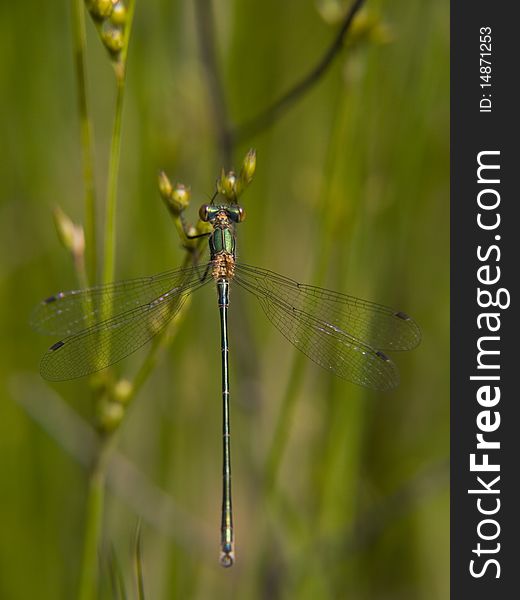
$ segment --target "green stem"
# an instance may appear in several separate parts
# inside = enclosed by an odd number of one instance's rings
[[[313,269],[312,281],[319,281],[326,269],[330,258],[333,235],[334,213],[329,208],[332,192],[331,188],[335,170],[337,166],[335,159],[335,153],[344,133],[345,110],[341,107],[335,111],[340,110],[340,116],[335,118],[331,131],[333,132],[332,138],[329,145],[330,149],[325,164],[323,189],[320,195],[323,199],[320,210],[321,218],[318,222],[322,241],[316,254]],[[274,487],[289,435],[289,431],[296,402],[307,362],[306,358],[300,353],[296,353],[292,365],[289,380],[282,401],[275,431],[267,457],[266,471],[267,469],[266,490],[268,494]]]
[[[241,142],[258,134],[272,125],[289,109],[298,101],[303,98],[312,87],[325,75],[332,63],[343,47],[345,39],[356,15],[362,7],[365,0],[354,0],[346,14],[340,29],[330,45],[318,62],[308,73],[276,101],[254,117],[237,127],[228,134],[237,142]]]
[[[98,593],[98,551],[102,530],[107,465],[115,437],[114,433],[105,433],[102,437],[89,478],[86,510],[83,555],[78,596],[79,600],[96,600]],[[115,221],[118,179],[121,143],[121,132],[123,105],[126,77],[126,60],[135,4],[134,0],[129,1],[124,46],[119,56],[113,63],[116,80],[116,102],[110,152],[106,201],[106,210],[104,244],[103,282],[113,281],[115,262]],[[86,102],[84,52],[84,13],[80,10],[81,1],[77,0],[74,4],[75,25],[77,38],[76,49],[81,48],[81,57],[77,56],[79,76],[80,98],[82,117],[82,132],[87,132],[89,145],[91,148],[91,131]],[[95,255],[95,242],[93,243],[95,220],[94,202],[88,205],[87,232],[90,227],[91,243],[88,247]],[[95,265],[95,262],[89,262],[89,266]]]
[[[116,219],[117,190],[121,144],[121,130],[124,94],[126,85],[127,55],[135,8],[135,0],[129,0],[124,43],[120,54],[113,63],[116,80],[116,98],[114,119],[110,152],[105,214],[104,256],[103,273],[103,283],[110,283],[114,278],[115,264],[116,230],[115,224]]]
[[[106,473],[106,467],[110,444],[110,437],[102,441],[94,464],[89,477],[85,524],[85,530],[78,600],[93,600],[97,599],[98,575],[98,548],[102,530]]]
[[[164,331],[154,338],[152,345],[148,353],[136,374],[132,382],[132,390],[128,401],[134,398],[146,381],[156,365],[159,358],[160,351],[168,346],[171,342],[180,324],[187,312],[191,303],[189,296],[171,322]],[[188,249],[182,266],[187,268],[192,262],[192,255]],[[197,242],[202,244],[204,239]]]
[[[77,277],[80,289],[84,289],[88,287],[89,281],[88,275],[85,266],[85,261],[83,255],[74,256],[74,264]]]
[[[199,46],[203,65],[205,70],[213,119],[217,135],[217,146],[219,150],[222,166],[226,169],[232,168],[234,146],[230,128],[225,90],[221,80],[217,60],[217,54],[214,18],[212,0],[195,0],[195,6],[196,22],[198,33]]]
[[[137,590],[137,594],[138,600],[145,600],[145,596],[144,581],[142,560],[141,539],[141,524],[139,521],[138,524],[136,533],[135,546],[135,566],[136,572]]]
[[[110,153],[106,203],[105,225],[104,248],[103,282],[108,283],[114,279],[115,261],[116,231],[115,225],[116,217],[117,190],[120,156],[122,115],[125,85],[124,68],[122,74],[116,78],[116,102]]]
[[[307,362],[303,354],[295,353],[286,389],[282,399],[274,433],[268,452],[266,460],[266,468],[265,488],[266,501],[272,514],[284,514],[285,522],[289,521],[290,508],[284,504],[282,491],[278,488],[277,483],[278,476],[290,435],[291,426],[294,421],[293,417],[302,384]],[[323,189],[320,195],[323,200],[321,207],[321,218],[318,219],[317,228],[321,233],[322,242],[314,259],[312,281],[320,281],[327,269],[333,240],[334,212],[330,210],[333,191],[332,187],[335,170],[338,166],[335,157],[337,147],[344,135],[345,112],[342,106],[334,112],[336,116],[331,127],[332,135],[329,146],[329,151],[325,161],[325,170],[323,178]],[[313,537],[308,528],[299,526],[297,516],[291,515],[291,526],[289,531],[293,538],[298,540],[299,547],[305,547],[313,542]],[[257,580],[263,577],[263,571],[269,563],[270,557],[266,556],[261,562],[257,576]]]
[[[265,483],[267,496],[271,496],[275,485],[281,462],[289,435],[292,418],[298,395],[301,380],[304,370],[304,362],[299,355],[295,355],[288,383],[282,401],[271,444],[266,461],[266,465],[265,469],[266,477]]]
[[[87,97],[87,79],[85,53],[86,45],[85,16],[83,0],[72,0],[73,40],[76,69],[76,82],[78,93],[78,104],[80,123],[80,130],[83,161],[83,178],[85,190],[85,242],[87,273],[90,283],[95,283],[97,266],[96,255],[96,199],[94,173],[94,156],[92,126]]]
[[[266,460],[266,470],[265,489],[268,499],[272,497],[283,457],[289,437],[291,425],[293,421],[293,416],[302,383],[305,370],[306,360],[303,354],[295,352],[288,381],[281,403],[273,436]],[[313,281],[317,278],[317,270],[315,265],[314,271],[315,275]]]

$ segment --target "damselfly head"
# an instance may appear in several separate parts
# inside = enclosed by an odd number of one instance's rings
[[[244,222],[245,218],[245,213],[244,208],[237,204],[229,205],[223,205],[203,204],[199,210],[199,216],[202,222],[212,222],[220,216],[228,219],[234,223]]]

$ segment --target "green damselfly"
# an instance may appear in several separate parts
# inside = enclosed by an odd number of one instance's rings
[[[41,373],[46,379],[57,381],[85,376],[117,362],[144,345],[165,328],[192,292],[212,282],[216,284],[220,321],[222,364],[223,442],[223,488],[220,561],[223,566],[231,566],[234,561],[234,548],[231,493],[230,416],[228,313],[231,282],[255,295],[267,317],[292,344],[323,368],[348,381],[377,390],[390,390],[398,384],[398,371],[385,351],[411,350],[420,342],[420,329],[408,315],[385,306],[310,285],[304,285],[271,271],[248,265],[236,260],[236,225],[244,220],[245,214],[233,193],[222,193],[223,201],[217,201],[217,192],[211,202],[201,206],[199,213],[201,221],[211,225],[211,231],[193,237],[208,236],[208,260],[153,276],[123,281],[77,291],[61,292],[46,299],[35,310],[33,325],[40,331],[62,336],[61,340],[51,346],[41,361]]]

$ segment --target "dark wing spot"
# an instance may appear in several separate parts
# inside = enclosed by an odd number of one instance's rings
[[[399,311],[399,312],[394,313],[394,316],[406,321],[410,320],[410,318],[406,313],[402,312]]]
[[[379,357],[383,360],[387,362],[390,362],[390,358],[387,355],[380,351],[377,351],[376,354]]]
[[[62,341],[58,341],[49,348],[50,351],[54,351],[60,348],[64,345],[64,342]]]
[[[48,304],[53,302],[57,300],[56,295],[55,297],[54,295],[49,297],[43,301],[44,304]]]

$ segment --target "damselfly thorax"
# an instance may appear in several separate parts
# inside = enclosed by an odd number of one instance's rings
[[[236,244],[235,231],[235,224],[244,220],[245,213],[240,205],[226,205],[214,206],[210,204],[202,206],[199,212],[202,221],[210,222],[213,227],[213,231],[210,235],[209,242],[210,255],[212,263],[212,276],[215,281],[232,279],[235,271]]]

